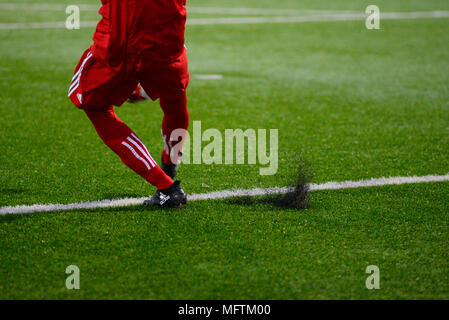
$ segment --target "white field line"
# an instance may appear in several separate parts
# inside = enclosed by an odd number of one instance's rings
[[[71,4],[34,4],[28,3],[30,4],[24,3],[0,3],[0,10],[9,10],[16,11],[14,10],[33,11],[60,11],[65,12],[66,8]],[[80,11],[98,11],[101,7],[98,5],[93,5],[81,4],[77,6],[82,10]],[[75,2],[74,5],[78,5]]]
[[[336,13],[332,14],[326,14],[303,16],[254,17],[228,18],[192,18],[188,20],[187,25],[209,25],[232,24],[249,24],[272,23],[295,23],[316,22],[323,21],[321,22],[342,21],[362,20],[366,19],[366,15],[363,13]],[[431,12],[391,12],[381,13],[380,16],[381,20],[408,19],[431,18],[449,18],[449,11],[433,11]]]
[[[57,29],[66,28],[66,26],[65,22],[39,22],[35,23],[12,23],[0,24],[0,30],[13,30],[34,29]],[[95,27],[98,23],[98,21],[83,21],[79,23],[81,27]]]
[[[141,205],[147,197],[141,198],[127,198],[111,200],[104,200],[66,204],[41,204],[0,207],[0,215],[17,214],[28,214],[38,212],[65,211],[72,210],[81,210],[102,208]],[[310,184],[311,191],[324,190],[333,190],[357,188],[393,185],[438,182],[449,181],[449,173],[445,175],[433,175],[423,176],[379,178],[374,178],[367,180],[336,182],[329,182],[322,184]],[[226,190],[200,194],[193,194],[188,196],[188,201],[212,200],[223,199],[235,197],[268,195],[279,194],[284,194],[292,191],[292,188],[286,187],[275,187],[266,189],[260,188],[244,190],[240,189]]]
[[[289,9],[252,8],[236,8],[204,7],[189,7],[187,9],[188,13],[205,14],[221,14],[244,15],[294,15],[308,13],[332,13],[355,12],[350,10],[311,10]],[[4,3],[0,3],[0,10],[17,10],[40,11],[65,11],[67,4],[30,4]],[[98,11],[101,7],[98,5],[94,5],[82,4],[78,5],[81,11]]]
[[[347,13],[354,12],[356,11],[344,10],[310,10],[288,9],[274,9],[262,8],[225,8],[203,7],[188,7],[187,9],[188,13],[207,14],[220,14],[243,15],[288,15],[313,14],[322,14],[343,13]]]
[[[364,20],[367,16],[362,13],[336,13],[334,14],[326,14],[303,16],[287,16],[265,17],[247,17],[207,18],[192,18],[187,21],[187,25],[212,25],[247,24],[282,23],[295,23],[318,22],[345,21]],[[381,13],[381,20],[415,19],[428,18],[449,18],[449,11],[431,11],[427,12],[389,12]],[[35,29],[65,28],[65,22],[45,22],[43,23],[8,23],[0,24],[0,30]],[[81,27],[95,27],[99,21],[85,21],[80,23]]]
[[[220,80],[224,78],[224,76],[220,74],[195,74],[194,73],[193,78],[201,80]]]

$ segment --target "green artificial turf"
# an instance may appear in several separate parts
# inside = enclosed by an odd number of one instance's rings
[[[301,212],[279,208],[262,198],[195,202],[184,210],[154,210],[150,212],[140,207],[64,213],[45,213],[26,216],[7,216],[2,219],[1,237],[3,258],[0,274],[2,298],[65,299],[79,298],[128,299],[263,299],[422,298],[426,299],[447,298],[448,267],[447,234],[449,219],[447,212],[447,190],[449,182],[433,185],[416,185],[314,193],[311,207]],[[65,267],[73,264],[80,268],[80,290],[69,291],[65,287]],[[367,290],[365,286],[366,275],[365,270],[368,265],[377,265],[380,270],[380,290]]]
[[[448,279],[449,183],[442,183],[314,192],[309,210],[298,211],[278,207],[265,198],[191,202],[185,210],[147,210],[140,207],[0,216],[0,298],[35,298],[246,299],[336,299],[449,298]],[[445,174],[449,173],[449,19],[381,20],[381,30],[366,30],[364,21],[188,26],[186,36],[191,77],[188,93],[190,120],[202,120],[202,129],[279,129],[279,170],[275,176],[259,176],[259,165],[184,165],[178,174],[187,193],[201,193],[234,188],[286,186],[292,183],[299,162],[306,161],[316,183],[397,176]],[[68,203],[109,198],[143,197],[155,190],[133,173],[100,141],[86,116],[72,105],[66,94],[75,66],[84,50],[91,44],[93,28],[70,31],[64,29],[0,30],[0,206],[40,203]],[[157,160],[163,147],[160,132],[161,113],[157,101],[136,105],[126,104],[116,112],[137,133]],[[195,1],[190,6],[240,7],[325,10],[363,10],[368,5],[358,1],[249,1]],[[416,11],[449,10],[447,1],[395,1],[377,1],[380,8],[389,11]],[[1,11],[0,23],[64,21],[65,13]],[[65,288],[65,268],[74,263],[81,269],[81,290],[71,292]],[[381,290],[365,289],[365,267],[378,264],[381,275]],[[206,81],[194,78],[199,74],[222,74],[223,80]],[[94,21],[99,15],[89,11],[85,16]],[[194,18],[226,16],[195,14]],[[38,3],[72,3],[47,0]],[[93,5],[100,1],[82,1]]]

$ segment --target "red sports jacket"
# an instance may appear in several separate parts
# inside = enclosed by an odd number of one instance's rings
[[[180,55],[183,51],[186,16],[186,0],[102,0],[102,6],[99,12],[102,18],[98,24],[93,38],[94,42],[92,49],[94,57],[116,67],[135,56],[145,53],[157,61],[164,62],[170,62]]]

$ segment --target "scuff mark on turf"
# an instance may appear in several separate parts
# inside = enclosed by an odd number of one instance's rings
[[[305,209],[308,207],[310,199],[310,190],[312,175],[306,162],[301,161],[300,165],[298,167],[297,174],[293,176],[296,179],[291,183],[293,187],[288,188],[285,192],[276,194],[271,193],[266,195],[262,198],[257,198],[249,196],[232,198],[227,200],[228,203],[233,204],[246,205],[265,204],[269,204],[277,206],[281,208],[291,208],[299,210]]]

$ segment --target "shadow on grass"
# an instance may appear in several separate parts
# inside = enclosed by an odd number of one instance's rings
[[[225,201],[227,204],[236,205],[254,206],[255,205],[268,205],[277,207],[281,209],[290,209],[303,210],[309,208],[309,197],[307,193],[307,198],[298,199],[294,193],[289,194],[281,195],[270,195],[258,197],[242,197],[226,199]]]
[[[108,199],[112,200],[114,199],[133,198],[137,198],[146,197],[138,194],[122,193],[107,193],[100,195],[101,200],[102,199]],[[150,197],[150,195],[147,196]]]
[[[24,193],[30,190],[21,189],[11,188],[0,188],[0,193],[4,195],[11,195]]]
[[[94,211],[107,213],[114,212],[120,212],[130,214],[128,213],[145,212],[151,213],[172,212],[176,212],[184,209],[187,207],[179,208],[167,208],[155,207],[151,207],[144,205],[137,205],[133,206],[115,207],[110,207],[91,210]]]

